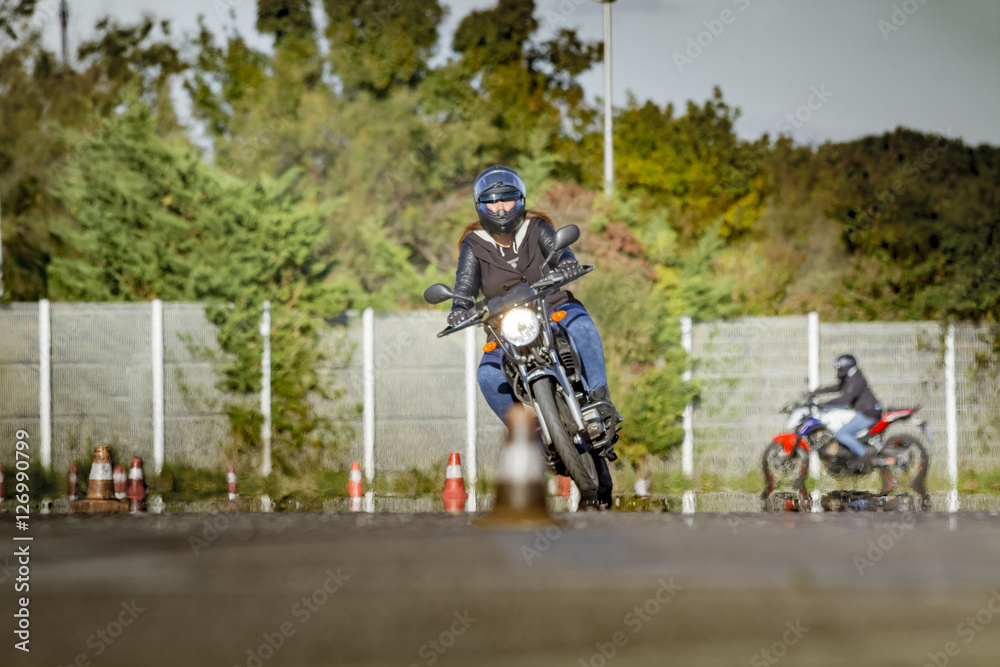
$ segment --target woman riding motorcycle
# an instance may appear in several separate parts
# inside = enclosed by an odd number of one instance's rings
[[[487,168],[477,176],[474,186],[474,198],[478,221],[468,226],[461,237],[454,293],[474,301],[480,292],[487,299],[505,295],[519,285],[534,283],[542,278],[544,260],[553,249],[555,232],[551,219],[540,212],[525,210],[526,187],[514,170],[500,165]],[[545,299],[550,312],[557,309],[567,312],[562,322],[577,348],[581,359],[584,385],[597,399],[610,401],[602,342],[596,326],[582,304],[567,290],[558,290]],[[502,369],[502,350],[497,348],[484,354],[478,369],[478,385],[490,407],[502,421],[514,401],[514,395]],[[607,507],[611,504],[611,478],[604,457],[596,457],[599,486],[597,502]],[[559,252],[555,269],[567,278],[579,274],[582,270],[571,250],[566,248]],[[457,298],[448,319],[450,327],[470,316]]]

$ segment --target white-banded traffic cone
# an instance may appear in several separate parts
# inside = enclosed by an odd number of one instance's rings
[[[353,462],[350,469],[348,485],[349,505],[350,512],[357,512],[362,510],[361,503],[363,494],[361,470],[358,462]]]
[[[120,501],[125,500],[126,496],[125,490],[126,484],[126,477],[124,469],[121,466],[115,465],[113,469],[113,484],[115,497]]]
[[[129,505],[116,499],[114,495],[112,468],[109,449],[105,446],[97,446],[95,449],[94,458],[91,469],[86,497],[73,503],[72,507],[77,511],[83,513],[121,513],[127,511]]]
[[[238,487],[237,478],[234,470],[234,466],[229,466],[227,474],[227,490],[229,501],[229,507],[230,511],[235,511],[236,500],[238,496]]]
[[[549,513],[546,505],[545,472],[545,463],[542,455],[535,418],[519,405],[515,405],[508,412],[507,419],[509,438],[500,455],[496,497],[493,511],[488,516],[474,522],[476,526],[491,527],[518,527],[531,528],[539,526],[558,525]]]
[[[76,465],[71,465],[68,477],[68,498],[71,503],[77,500],[79,492],[78,485],[78,469]]]
[[[469,495],[465,490],[459,453],[453,451],[449,456],[446,472],[446,478],[444,490],[441,496],[444,502],[444,508],[446,512],[456,514],[463,511]]]
[[[146,488],[143,473],[141,459],[138,457],[133,457],[131,467],[129,471],[126,493],[129,503],[129,510],[132,514],[146,511]]]

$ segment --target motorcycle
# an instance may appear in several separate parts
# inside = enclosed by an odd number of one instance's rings
[[[809,453],[816,452],[823,469],[837,480],[852,476],[865,476],[876,470],[881,474],[882,494],[893,493],[905,484],[920,497],[926,499],[925,481],[930,460],[927,448],[934,438],[926,422],[913,417],[919,407],[886,410],[877,422],[857,436],[872,455],[861,471],[852,471],[849,465],[855,455],[837,440],[834,434],[855,415],[855,411],[844,407],[821,407],[813,394],[807,393],[802,399],[785,406],[781,412],[789,415],[786,421],[786,431],[775,436],[765,450],[762,459],[765,488],[762,496],[765,500],[786,480],[802,497],[806,496],[804,484],[808,473]]]
[[[533,408],[538,420],[544,456],[550,471],[574,479],[584,502],[611,505],[611,488],[607,462],[617,460],[613,448],[619,427],[615,408],[608,400],[600,400],[584,388],[580,356],[573,341],[560,321],[566,316],[564,311],[547,312],[546,297],[594,269],[593,265],[585,265],[582,272],[568,279],[550,265],[559,252],[579,239],[579,227],[569,225],[556,230],[553,249],[543,264],[549,272],[532,285],[522,284],[504,296],[478,302],[456,294],[446,285],[438,283],[425,289],[424,298],[431,305],[453,299],[465,302],[471,311],[469,317],[439,332],[439,338],[473,326],[482,326],[490,337],[484,352],[499,347],[503,353],[503,371],[517,401]]]

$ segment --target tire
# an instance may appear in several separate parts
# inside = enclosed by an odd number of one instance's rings
[[[898,428],[886,433],[885,444],[878,454],[879,458],[895,458],[895,463],[881,467],[882,488],[881,492],[885,494],[897,492],[901,483],[908,485],[909,489],[922,497],[926,496],[925,482],[930,462],[930,457],[922,436],[916,428]]]
[[[532,391],[536,404],[550,436],[556,452],[563,462],[572,480],[576,483],[581,495],[581,500],[595,500],[598,492],[598,475],[591,454],[579,452],[563,423],[556,401],[552,377],[543,376],[532,384]]]
[[[783,444],[776,442],[771,442],[766,449],[762,457],[762,470],[764,477],[765,487],[761,497],[765,499],[787,480],[801,496],[806,496],[805,487],[805,481],[808,474],[808,458],[801,448],[796,447],[790,456],[785,454]]]

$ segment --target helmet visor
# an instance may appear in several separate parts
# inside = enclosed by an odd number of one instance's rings
[[[504,167],[497,167],[488,170],[481,174],[477,179],[474,186],[474,197],[477,202],[481,202],[484,194],[503,193],[515,192],[522,197],[526,194],[525,186],[521,178],[513,171]],[[495,199],[491,201],[505,201]]]
[[[479,196],[478,203],[482,204],[486,204],[511,201],[516,201],[522,198],[522,194],[515,190],[507,190],[509,191],[495,192],[486,192]]]

